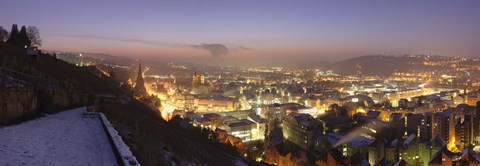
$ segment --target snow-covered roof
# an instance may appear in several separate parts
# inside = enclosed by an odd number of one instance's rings
[[[354,145],[358,147],[368,146],[374,142],[375,140],[367,138],[363,136],[359,136],[357,137],[356,138],[348,143]]]

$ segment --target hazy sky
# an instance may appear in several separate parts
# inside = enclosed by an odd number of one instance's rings
[[[221,0],[217,1],[197,0],[148,1],[70,0],[9,0],[1,2],[0,24],[9,31],[13,23],[21,25],[35,25],[40,28],[44,43],[42,49],[104,53],[125,56],[152,56],[162,58],[195,59],[211,59],[210,50],[216,51],[217,56],[224,59],[258,59],[333,60],[368,54],[382,54],[429,53],[447,55],[470,56],[480,55],[480,0],[445,1],[441,0],[422,1],[342,0],[291,0],[287,1],[273,0]]]

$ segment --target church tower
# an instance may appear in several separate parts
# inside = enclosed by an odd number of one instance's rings
[[[136,82],[134,87],[134,91],[136,95],[142,95],[146,93],[146,88],[144,84],[143,74],[142,73],[141,60],[139,60],[139,65],[137,77]]]
[[[197,84],[198,80],[197,70],[195,68],[195,71],[192,77],[192,85],[195,84]]]
[[[204,74],[202,74],[200,75],[200,79],[199,83],[203,85],[204,83],[205,85],[205,78]]]

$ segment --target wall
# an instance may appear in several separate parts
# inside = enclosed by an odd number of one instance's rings
[[[37,112],[37,97],[33,89],[34,88],[2,88],[2,92],[0,94],[0,125],[4,124],[21,117],[34,116]]]

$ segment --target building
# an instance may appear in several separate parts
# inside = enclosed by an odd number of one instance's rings
[[[203,116],[202,117],[210,121],[210,125],[215,128],[216,128],[222,125],[222,118],[219,114],[213,113],[206,113],[208,114],[203,114]]]
[[[413,165],[420,165],[421,161],[418,147],[419,149],[419,140],[416,134],[412,133],[400,144],[399,153],[399,158],[404,161]]]
[[[205,84],[205,78],[204,74],[202,74],[198,75],[196,69],[192,77],[192,85],[201,85]]]
[[[421,142],[425,142],[430,141],[433,137],[433,113],[426,113],[423,119],[422,120],[420,127],[420,138]]]
[[[318,136],[316,136],[315,145],[314,149],[322,154],[325,154],[329,151],[334,148],[334,144],[335,146],[341,138],[342,139],[343,136],[337,133],[329,133],[324,135]]]
[[[359,136],[355,138],[355,139],[338,146],[341,148],[341,149],[343,156],[350,157],[351,157],[358,153],[364,154],[368,154],[369,147],[374,141],[375,140],[371,139],[361,136]]]
[[[175,104],[178,109],[182,109],[186,111],[190,111],[194,110],[195,106],[195,99],[193,95],[186,95],[178,93],[176,93],[174,97],[175,100]]]
[[[471,115],[468,115],[464,121],[456,125],[455,130],[455,142],[454,142],[457,149],[463,149],[474,143],[473,126],[472,120],[473,120]]]
[[[468,92],[470,93],[465,94],[464,99],[465,97],[465,103],[472,106],[475,106],[478,101],[480,101],[480,89],[476,90],[475,90]]]
[[[480,102],[479,100],[476,104],[475,110],[475,114],[472,115],[473,120],[472,123],[473,133],[474,141],[473,139],[474,145],[479,145],[480,143]]]
[[[393,163],[393,162],[398,161],[399,157],[399,145],[400,141],[399,139],[395,139],[391,141],[386,143],[385,148],[385,159]]]
[[[317,119],[321,125],[321,129],[322,129],[324,133],[334,132],[338,132],[346,129],[350,129],[353,126],[354,122],[353,120],[347,117],[343,116],[333,117],[335,116],[324,116]]]
[[[133,90],[136,97],[141,97],[147,95],[147,91],[144,82],[143,74],[141,64],[141,60],[139,60],[139,69],[138,67],[137,77]]]
[[[282,124],[283,128],[283,134],[285,139],[295,144],[304,149],[308,149],[314,146],[314,137],[318,127],[317,121],[310,115],[308,114],[291,114],[286,117]]]
[[[209,120],[197,114],[191,113],[187,113],[186,116],[187,118],[191,119],[191,122],[193,126],[206,127],[210,126],[211,124]]]
[[[256,128],[252,129],[252,139],[258,139],[262,140],[265,139],[266,132],[267,126],[268,121],[265,119],[260,117],[259,115],[255,114],[250,114],[249,116],[248,114],[247,120],[248,120],[255,123],[255,127]]]
[[[220,128],[228,133],[228,134],[241,139],[244,143],[245,142],[253,140],[252,135],[252,128],[255,128],[255,123],[245,119],[241,120],[237,119],[235,120],[231,119],[233,120],[224,121],[224,124],[218,128]]]
[[[476,166],[480,166],[480,155],[471,148],[470,147],[465,149],[464,149],[461,154],[457,162],[457,165],[461,165]]]
[[[26,49],[26,53],[28,56],[35,57],[39,55],[40,51],[39,49],[38,51],[38,47],[27,47]]]
[[[235,110],[234,105],[235,104],[233,100],[225,99],[196,99],[194,100],[196,111],[199,112],[226,112],[233,111]]]
[[[281,127],[280,126],[280,125],[286,116],[289,114],[297,112],[299,108],[306,108],[305,106],[295,103],[278,104],[276,103],[277,104],[272,104],[263,106],[260,114],[261,116],[269,121],[269,126],[270,130],[274,130]]]
[[[455,132],[455,127],[459,118],[459,114],[455,111],[457,110],[449,110],[447,109],[442,112],[438,112],[434,114],[433,123],[433,135],[438,135],[444,140],[450,144],[454,140]]]
[[[446,149],[447,143],[438,135],[426,142],[423,142],[419,144],[419,155],[421,163],[421,165],[425,166],[429,165],[429,162],[435,154],[436,153],[441,150],[444,149]]]
[[[286,115],[286,110],[281,107],[281,104],[270,104],[272,105],[267,105],[262,108],[261,116],[269,121],[268,127],[269,125],[270,130],[274,130],[277,129]]]
[[[428,166],[441,166],[450,165],[454,165],[454,159],[453,159],[455,154],[451,153],[453,152],[448,151],[448,149],[444,148],[434,154],[431,159],[428,163]]]
[[[397,162],[400,158],[400,147],[403,142],[399,139],[395,139],[391,141],[389,141],[385,139],[378,139],[371,143],[368,147],[368,162],[373,165],[381,161],[381,160],[385,160],[391,163]]]
[[[424,116],[420,114],[408,114],[405,116],[406,128],[406,134],[409,135],[414,134],[418,136],[420,135],[420,126],[422,125],[422,121],[424,118]]]
[[[368,150],[368,160],[371,165],[375,165],[376,163],[383,162],[388,162],[385,158],[385,146],[387,142],[387,140],[383,139],[376,139],[373,143],[369,145]],[[384,161],[381,161],[382,160]]]

